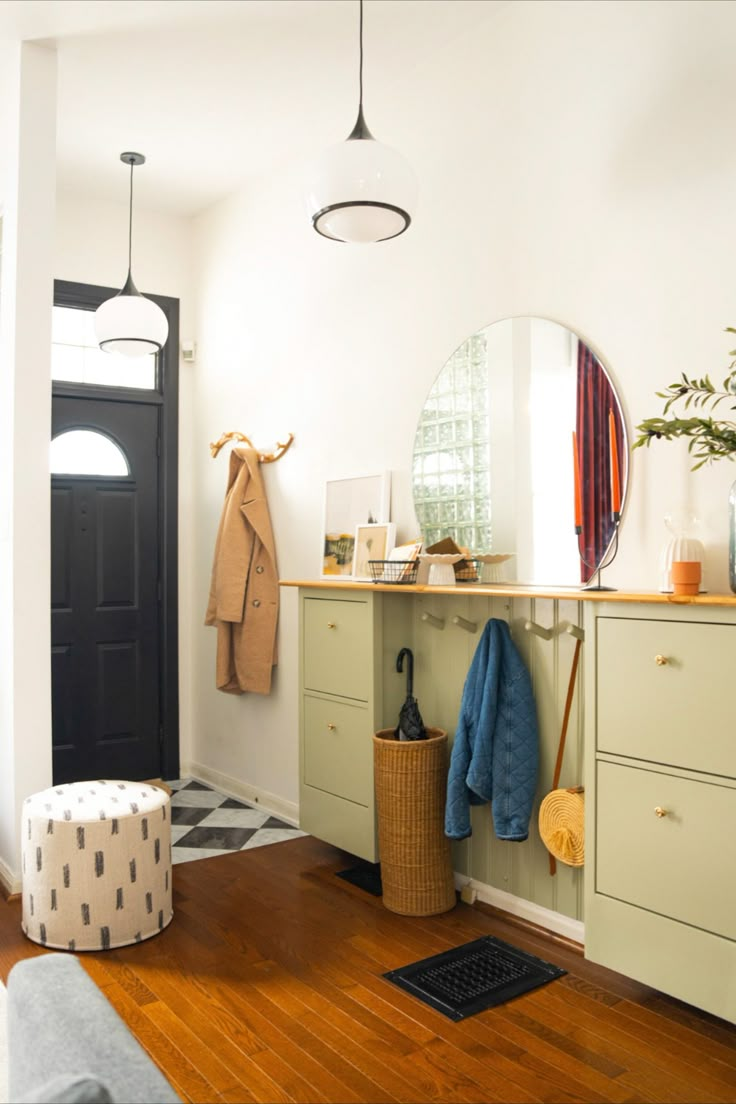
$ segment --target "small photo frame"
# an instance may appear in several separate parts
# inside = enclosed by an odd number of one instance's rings
[[[353,565],[355,556],[355,535],[357,526],[388,523],[390,515],[390,471],[375,475],[327,481],[325,487],[325,503],[323,533],[322,569],[321,574],[323,578],[352,578]]]
[[[387,560],[394,546],[395,540],[395,525],[389,522],[384,523],[360,525],[356,527],[352,571],[353,580],[368,581],[373,580],[369,560]]]

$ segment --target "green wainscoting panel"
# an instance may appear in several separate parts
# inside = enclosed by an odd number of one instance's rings
[[[566,624],[581,625],[582,606],[578,601],[439,594],[423,593],[414,597],[391,596],[384,613],[384,635],[390,645],[384,652],[384,692],[391,718],[403,699],[406,677],[395,673],[395,657],[400,646],[412,647],[415,657],[415,692],[425,724],[445,728],[453,739],[466,677],[485,624],[491,616],[509,621],[513,638],[530,671],[537,705],[540,734],[540,775],[529,839],[521,844],[496,840],[489,806],[474,807],[471,815],[472,837],[453,846],[453,869],[475,880],[574,919],[583,919],[583,870],[557,863],[557,874],[550,876],[548,853],[537,833],[538,804],[551,785],[575,644],[575,639],[565,632]],[[561,785],[582,785],[583,728],[581,692],[575,694],[569,723]],[[547,641],[525,630],[527,619],[553,630],[553,637]],[[477,626],[475,633],[452,621],[455,616]],[[411,622],[408,626],[405,613],[411,609]],[[401,611],[387,612],[397,603]]]

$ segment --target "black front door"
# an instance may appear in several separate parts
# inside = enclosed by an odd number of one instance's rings
[[[145,779],[161,776],[161,641],[159,545],[159,467],[158,446],[160,407],[143,402],[107,401],[103,399],[53,396],[52,437],[77,428],[99,434],[123,455],[129,474],[52,475],[52,706],[54,783],[95,778]]]

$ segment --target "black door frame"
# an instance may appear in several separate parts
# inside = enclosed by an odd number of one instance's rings
[[[94,398],[159,406],[160,412],[159,549],[159,580],[161,599],[159,607],[159,628],[161,644],[160,715],[161,778],[174,779],[179,777],[178,594],[178,475],[179,299],[146,293],[165,313],[169,326],[168,340],[159,356],[156,388],[152,390],[52,382],[52,397]],[[54,305],[94,311],[103,302],[118,293],[118,289],[61,280],[54,280]]]

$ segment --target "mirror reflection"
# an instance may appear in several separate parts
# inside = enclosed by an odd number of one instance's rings
[[[425,547],[449,536],[473,554],[512,554],[502,566],[502,579],[540,585],[578,585],[588,581],[605,555],[615,533],[614,506],[622,512],[628,472],[625,426],[620,401],[605,367],[578,335],[560,324],[540,318],[522,317],[498,321],[471,335],[450,357],[435,379],[420,416],[414,444],[413,465],[414,504]],[[579,493],[575,487],[575,455],[578,461]]]

